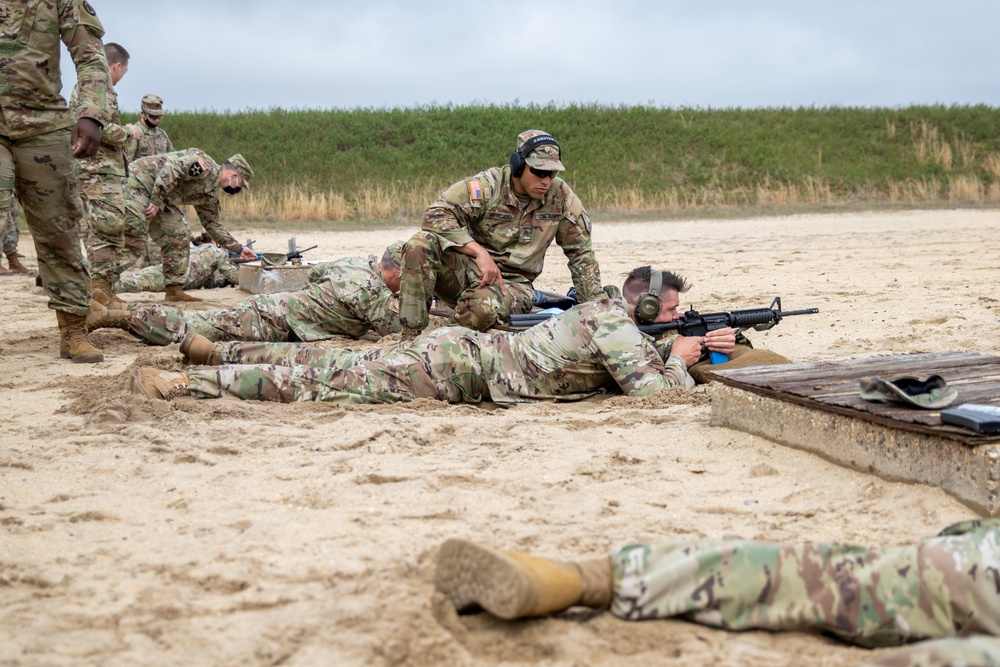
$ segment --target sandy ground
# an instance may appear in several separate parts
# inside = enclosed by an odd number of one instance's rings
[[[622,622],[609,615],[580,612],[529,622],[500,622],[483,615],[458,616],[432,591],[433,565],[438,544],[454,535],[552,556],[600,555],[628,541],[733,536],[774,540],[847,540],[883,544],[911,541],[975,513],[936,488],[884,481],[742,432],[709,427],[711,386],[635,399],[618,396],[504,409],[419,401],[406,405],[346,409],[320,405],[280,405],[223,400],[152,402],[127,393],[127,369],[138,364],[180,368],[178,347],[147,347],[120,330],[94,332],[108,359],[98,366],[59,361],[55,317],[31,278],[3,277],[0,321],[0,665],[467,665],[494,664],[596,665],[635,662],[662,665],[855,665],[879,655],[810,633],[725,633],[680,621]],[[606,283],[618,283],[632,266],[649,263],[688,274],[695,286],[682,301],[705,311],[766,306],[779,294],[787,309],[819,307],[820,315],[787,319],[767,334],[751,333],[754,343],[799,361],[885,353],[954,350],[1000,353],[996,260],[1000,255],[1000,213],[993,211],[920,211],[748,219],[597,224],[593,236]],[[299,248],[319,244],[311,259],[375,253],[411,230],[298,233]],[[538,287],[565,292],[570,280],[560,252],[554,250]],[[290,232],[253,230],[259,250],[283,250]],[[209,308],[234,303],[244,295],[233,288],[203,292]],[[25,236],[20,247],[34,266],[32,243]]]

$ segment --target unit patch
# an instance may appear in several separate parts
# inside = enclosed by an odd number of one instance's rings
[[[83,1],[82,5],[87,12],[92,16],[96,16],[96,12],[92,6],[85,0]]]
[[[188,171],[189,176],[194,177],[200,176],[202,174],[206,171],[208,167],[206,163],[202,158],[198,158],[198,160],[190,165]]]
[[[483,199],[481,184],[479,180],[468,180],[468,185],[470,196],[470,200],[474,202],[482,201]]]

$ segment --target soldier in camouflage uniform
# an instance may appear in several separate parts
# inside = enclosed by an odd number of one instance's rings
[[[704,540],[628,545],[601,559],[572,562],[560,562],[458,540],[445,541],[438,553],[435,586],[460,610],[476,606],[504,619],[544,615],[579,604],[605,610],[626,621],[676,617],[727,630],[818,630],[863,647],[892,646],[929,639],[1000,634],[1000,594],[996,573],[1000,565],[1000,518],[959,523],[915,545],[877,548],[851,544],[783,544],[738,540]],[[999,664],[1000,640],[979,638],[963,642],[927,643],[882,664]],[[990,661],[965,660],[986,655]]]
[[[425,213],[421,231],[408,242],[404,254],[400,306],[400,316],[406,338],[428,326],[428,306],[433,295],[454,308],[454,322],[483,332],[512,314],[530,312],[534,296],[532,283],[542,271],[545,252],[554,240],[564,251],[579,301],[606,298],[601,288],[599,267],[592,248],[590,219],[580,200],[557,174],[564,170],[559,147],[554,138],[538,129],[521,133],[509,165],[490,169],[450,186]]]
[[[143,158],[131,164],[126,191],[127,222],[126,227],[126,266],[135,263],[142,254],[147,233],[161,249],[166,301],[199,301],[183,291],[184,277],[189,261],[189,237],[179,206],[186,204],[193,205],[205,230],[219,246],[239,254],[248,261],[257,260],[256,254],[239,243],[219,222],[220,210],[219,189],[233,195],[248,185],[254,173],[242,155],[236,154],[220,166],[199,148],[185,150]]]
[[[162,97],[152,94],[142,96],[141,103],[140,123],[125,126],[131,134],[125,148],[125,154],[130,163],[142,158],[167,153],[174,152],[174,148],[168,134],[158,125],[165,114]]]
[[[518,332],[478,332],[464,327],[448,326],[375,350],[356,352],[280,344],[264,345],[229,344],[191,354],[196,339],[186,338],[181,348],[193,363],[233,361],[241,365],[195,368],[183,373],[168,373],[152,369],[137,369],[132,376],[133,390],[150,397],[168,397],[185,392],[203,398],[230,396],[247,399],[287,402],[324,401],[340,404],[400,402],[420,398],[473,403],[485,400],[506,404],[552,399],[578,400],[612,388],[629,395],[646,396],[662,388],[695,386],[686,368],[700,359],[703,344],[726,353],[735,347],[735,330],[723,328],[704,337],[679,337],[659,343],[639,331],[631,315],[633,305],[620,298],[584,303],[527,330]],[[665,289],[660,299],[670,298]]]
[[[124,247],[124,226],[125,210],[123,183],[127,173],[123,148],[131,133],[121,123],[116,94],[113,87],[127,74],[130,54],[120,45],[114,42],[103,45],[109,65],[111,87],[106,92],[111,120],[102,127],[100,147],[96,156],[79,160],[80,174],[79,187],[84,213],[82,223],[83,239],[92,273],[92,286],[95,293],[99,292],[114,302],[123,303],[114,296],[112,285],[121,276]],[[70,100],[70,109],[78,114],[83,105],[79,83],[74,87]]]
[[[18,215],[16,199],[12,198],[4,229],[2,243],[4,253],[8,260],[9,270],[0,267],[0,275],[26,274],[31,275],[31,271],[19,261],[23,256],[17,250],[19,238]]]
[[[379,262],[373,255],[367,258],[348,258],[318,264],[309,271],[310,286],[298,291],[250,296],[232,309],[185,313],[169,306],[133,305],[125,312],[109,310],[95,312],[88,321],[92,328],[113,327],[125,329],[148,344],[163,345],[181,341],[188,333],[196,333],[213,341],[235,340],[252,341],[319,341],[337,335],[359,337],[372,330],[383,336],[400,331],[395,301],[399,278],[398,253],[402,243],[390,247]]]
[[[229,252],[209,243],[204,243],[191,248],[188,270],[182,289],[208,289],[230,285],[238,285],[238,268],[229,261]],[[130,275],[125,275],[113,286],[116,293],[161,292],[165,290],[162,269],[158,266],[148,266]]]
[[[8,2],[0,6],[0,212],[0,219],[7,219],[15,186],[35,244],[40,275],[51,309],[55,309],[61,334],[60,355],[76,362],[92,363],[103,361],[103,353],[87,339],[84,319],[90,309],[91,283],[80,249],[80,221],[82,213],[77,187],[77,168],[74,158],[92,157],[99,147],[101,126],[110,122],[107,95],[111,83],[101,39],[105,30],[87,0],[37,0],[30,2]],[[60,39],[65,44],[75,64],[80,88],[80,109],[72,114],[61,94]]]

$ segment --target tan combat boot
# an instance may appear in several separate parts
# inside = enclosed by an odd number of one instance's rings
[[[400,333],[400,340],[404,342],[410,342],[416,339],[423,333],[423,329],[413,328],[402,326]]]
[[[197,302],[202,301],[202,299],[192,296],[184,292],[180,285],[167,285],[164,301],[171,302]]]
[[[463,540],[452,539],[445,542],[439,550],[435,579],[435,589],[449,598],[459,612],[477,606],[500,618],[511,619],[544,615],[579,604],[605,610],[611,603],[612,582],[610,557],[575,563],[562,563],[515,552],[504,552]]]
[[[198,334],[188,332],[180,343],[180,350],[184,358],[184,363],[190,365],[200,365],[217,366],[222,365],[221,353],[221,345],[212,341],[205,337]]]
[[[93,310],[85,319],[87,331],[91,331],[103,328],[119,328],[127,331],[130,329],[132,313],[126,310],[118,310],[105,309],[101,310]]]
[[[61,336],[60,345],[60,357],[69,358],[75,363],[98,363],[104,360],[103,352],[91,343],[87,335],[85,316],[76,315],[63,311],[56,311]]]
[[[177,397],[189,394],[187,373],[183,372],[172,372],[150,367],[132,368],[130,374],[130,389],[135,393],[153,399],[170,400]]]
[[[16,273],[30,275],[31,271],[20,262],[18,253],[8,253],[6,255],[11,273]]]
[[[97,301],[109,309],[123,310],[127,309],[128,304],[117,296],[108,280],[92,278],[92,282],[93,300]]]

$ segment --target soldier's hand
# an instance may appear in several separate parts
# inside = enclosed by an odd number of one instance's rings
[[[729,328],[725,328],[707,332],[704,338],[705,345],[710,351],[719,352],[728,356],[734,351],[736,344],[735,333],[735,329]]]
[[[152,220],[158,213],[161,209],[156,204],[150,203],[146,208],[144,212],[145,218],[148,220]]]
[[[99,123],[91,118],[81,117],[73,127],[71,137],[71,147],[73,152],[73,156],[79,158],[85,158],[94,156],[99,148],[101,135],[101,127]]]
[[[475,261],[482,275],[478,285],[480,288],[498,283],[502,295],[506,294],[505,286],[503,280],[501,272],[492,257],[488,253],[484,252],[476,256]]]
[[[258,258],[255,252],[251,249],[245,246],[241,248],[240,254],[241,258],[247,261],[256,261]]]
[[[680,357],[688,368],[701,359],[703,338],[696,336],[691,337],[679,336],[672,341],[670,349],[670,355]]]

